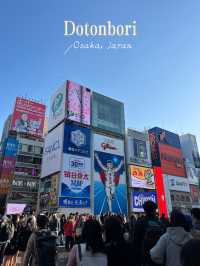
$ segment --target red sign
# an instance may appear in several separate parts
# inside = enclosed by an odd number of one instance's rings
[[[166,219],[169,215],[168,216],[167,204],[165,191],[164,184],[164,179],[161,167],[155,167],[153,168],[154,172],[154,175],[156,187],[157,197],[158,206],[160,217],[163,214],[165,214]]]
[[[192,185],[190,185],[190,189],[191,193],[192,202],[198,203],[200,199],[199,196],[200,196],[198,186]]]
[[[22,132],[41,137],[43,136],[44,121],[45,117],[45,112],[46,106],[42,104],[18,97],[17,96],[13,114],[12,119],[11,129],[16,131],[18,132]]]
[[[186,175],[184,163],[181,149],[176,148],[165,144],[161,144],[160,142],[159,146],[161,163],[163,173],[165,174],[177,176],[181,176],[185,177]]]

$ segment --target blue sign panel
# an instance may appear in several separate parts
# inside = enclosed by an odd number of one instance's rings
[[[60,197],[59,200],[59,205],[60,207],[71,208],[89,208],[90,206],[90,199],[88,198],[78,198],[64,197]]]
[[[9,157],[15,157],[17,153],[18,149],[18,141],[14,138],[8,137],[5,148],[5,151],[4,156]]]
[[[150,200],[156,203],[157,203],[156,192],[132,192],[132,201],[133,211],[138,212],[144,212],[143,207],[143,205],[145,202]]]
[[[65,126],[64,133],[64,139],[63,152],[66,153],[82,156],[90,157],[90,146],[91,134],[90,129],[82,127],[75,125],[70,125],[66,124]]]

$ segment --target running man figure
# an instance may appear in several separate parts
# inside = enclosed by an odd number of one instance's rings
[[[111,160],[107,160],[106,165],[106,166],[101,162],[99,158],[97,153],[95,153],[95,157],[97,161],[98,164],[102,170],[101,169],[100,176],[101,180],[104,185],[104,187],[108,203],[109,208],[109,212],[112,212],[112,201],[115,195],[115,190],[116,188],[119,183],[119,179],[120,179],[119,175],[117,175],[118,171],[120,170],[124,163],[123,159],[115,169]]]

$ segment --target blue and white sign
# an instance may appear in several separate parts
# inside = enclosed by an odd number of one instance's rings
[[[68,154],[63,154],[63,165],[61,174],[60,185],[60,195],[61,199],[63,197],[69,199],[74,203],[69,205],[76,205],[73,207],[77,207],[77,205],[82,208],[86,206],[85,201],[89,201],[90,203],[90,193],[91,171],[91,159],[85,157]],[[82,203],[76,203],[75,199],[79,199]],[[87,207],[91,207],[89,203],[87,203]],[[70,204],[65,204],[67,201],[64,204],[66,207]],[[62,205],[64,201],[59,201],[62,202]]]
[[[84,198],[86,199],[81,198],[77,198],[65,197],[60,197],[59,200],[59,206],[65,208],[63,207],[68,208],[89,208],[90,206],[90,199]]]
[[[133,211],[136,212],[144,212],[143,205],[145,202],[150,200],[156,203],[157,203],[156,192],[132,192],[132,203]]]
[[[45,177],[49,175],[57,172],[60,171],[61,167],[62,148],[63,146],[63,124],[61,124],[49,133],[47,135],[45,138],[45,142],[44,146],[42,162],[42,168],[41,177]]]
[[[65,125],[64,134],[64,140],[63,151],[64,153],[68,153],[76,155],[90,157],[90,147],[91,133],[90,129],[82,127],[80,127],[76,125],[71,125],[67,124]]]
[[[6,143],[5,152],[4,156],[9,157],[15,157],[17,153],[18,149],[18,146],[19,142],[14,138],[8,137]]]

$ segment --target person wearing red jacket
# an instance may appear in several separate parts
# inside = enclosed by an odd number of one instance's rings
[[[64,225],[64,229],[65,243],[65,247],[68,252],[73,246],[74,242],[74,237],[73,239],[74,233],[74,224],[73,217],[69,217]]]

